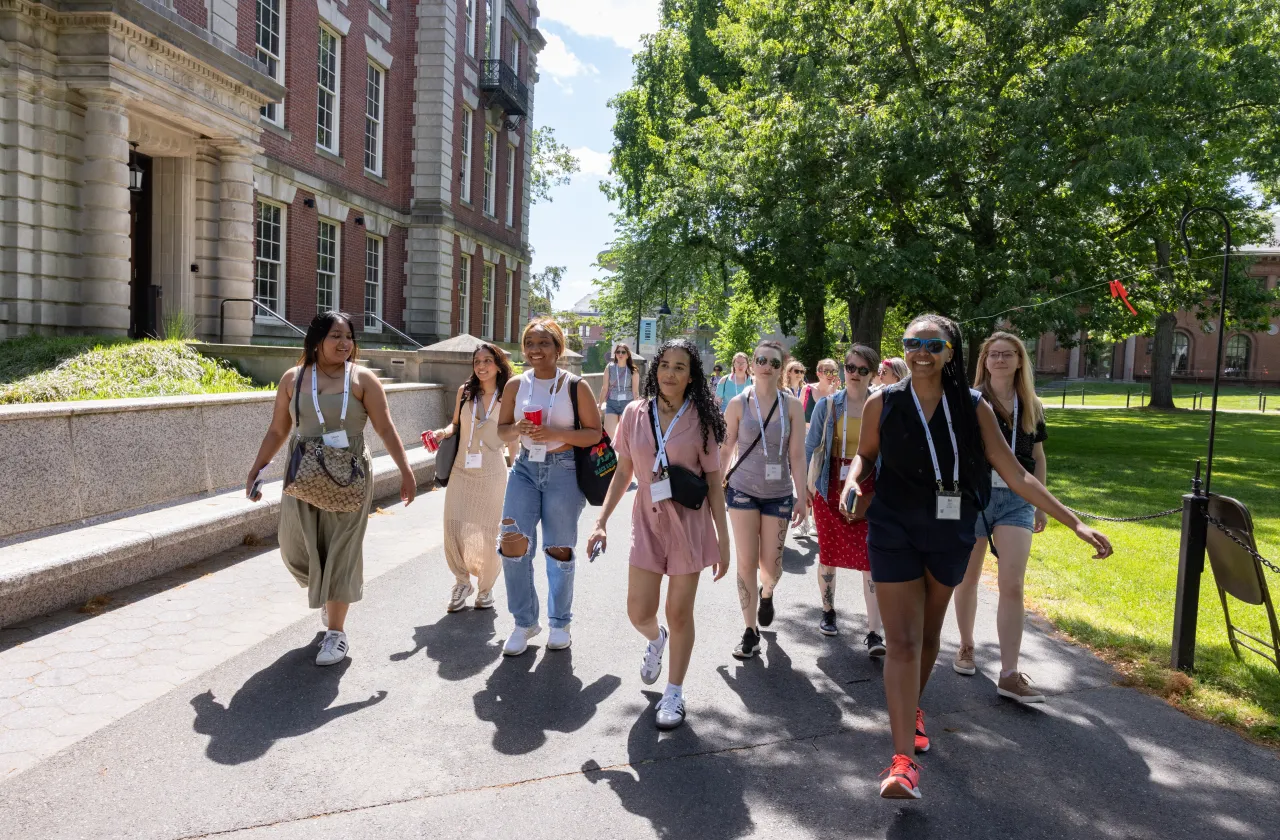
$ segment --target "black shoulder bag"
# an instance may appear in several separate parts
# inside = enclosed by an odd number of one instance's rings
[[[735,462],[726,474],[723,480],[723,486],[727,488],[731,478],[741,464],[751,453],[761,441],[768,425],[779,405],[784,402],[784,396],[779,390],[779,397],[766,416],[761,427],[761,433],[757,438]]]
[[[708,495],[708,484],[704,477],[688,469],[671,463],[668,458],[667,475],[671,484],[671,498],[682,506],[699,511]],[[658,429],[654,411],[650,408],[646,408],[654,438],[655,451],[658,445]]]
[[[461,433],[461,426],[460,421],[462,404],[460,404],[453,420],[454,434],[439,443],[436,454],[435,469],[435,482],[438,486],[443,488],[447,487],[459,448],[459,441]]]
[[[574,447],[575,466],[578,486],[591,506],[602,506],[617,466],[617,457],[607,433],[602,428],[600,441],[591,447]],[[574,419],[574,430],[582,429],[579,415],[578,400],[578,386],[582,379],[570,373],[567,377]]]

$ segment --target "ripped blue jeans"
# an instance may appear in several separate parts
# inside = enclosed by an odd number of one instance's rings
[[[534,580],[533,560],[538,548],[537,525],[541,526],[549,589],[547,608],[549,625],[554,628],[564,628],[571,622],[578,522],[587,501],[577,484],[573,449],[547,455],[544,463],[529,461],[527,450],[522,450],[508,476],[503,508],[503,524],[500,530],[498,552],[503,564],[508,607],[518,627],[532,627],[538,623],[540,611]],[[516,533],[528,538],[528,547],[523,557],[507,557],[501,551],[502,535]],[[570,548],[570,560],[561,562],[545,552],[546,548]],[[513,519],[515,524],[504,524]]]

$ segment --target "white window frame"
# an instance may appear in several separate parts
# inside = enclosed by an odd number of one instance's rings
[[[322,313],[331,309],[336,311],[340,309],[341,242],[342,234],[342,225],[337,221],[325,218],[319,218],[317,226],[316,309],[317,313]],[[323,234],[326,226],[332,228],[333,262],[333,272],[326,272],[322,267],[326,255],[323,249]],[[320,293],[322,275],[327,275],[332,283],[332,301],[330,306],[321,306]]]
[[[513,34],[512,40],[511,59],[511,65],[518,78],[520,76],[521,40]]]
[[[514,284],[514,271],[511,269],[506,269],[507,279],[503,333],[506,341],[512,341],[512,300]]]
[[[284,68],[286,44],[286,25],[285,0],[255,0],[255,35],[256,57],[270,66],[271,61],[275,61],[275,74],[271,77],[282,85],[286,82]],[[262,44],[262,12],[265,5],[276,18],[276,30],[270,30],[275,37],[277,53],[273,53]],[[278,102],[269,103],[260,109],[261,118],[275,125],[283,127],[284,121],[284,99]],[[275,3],[275,9],[270,9],[270,2]]]
[[[489,59],[500,58],[501,54],[500,40],[501,36],[497,12],[497,0],[486,0],[485,46],[484,58]]]
[[[457,335],[467,333],[469,321],[469,290],[472,256],[468,254],[463,254],[460,261],[458,282],[459,310],[459,321],[457,325]]]
[[[317,131],[316,146],[335,155],[340,154],[341,110],[342,36],[332,29],[322,24],[318,27],[317,88]],[[325,34],[332,38],[333,47],[331,51],[333,58],[333,90],[324,87],[321,81]],[[326,95],[332,96],[332,104],[329,110],[330,125],[325,126],[323,122],[324,107],[323,102]],[[322,143],[320,133],[323,129],[329,133],[329,145]]]
[[[259,295],[258,286],[261,275],[261,268],[266,265],[276,266],[276,293],[275,306],[270,307],[284,317],[285,295],[287,288],[286,264],[287,250],[286,209],[283,205],[259,199],[255,214],[255,226],[254,299],[270,306],[270,303]],[[276,251],[275,258],[263,257],[261,243],[262,208],[269,207],[277,212],[278,241],[273,242]],[[254,320],[260,323],[273,323],[274,319],[254,306]]]
[[[496,217],[495,201],[496,197],[496,170],[497,136],[496,131],[486,124],[484,140],[483,203],[482,209],[485,214],[491,217]]]
[[[471,180],[472,158],[471,152],[472,138],[472,132],[474,121],[474,112],[464,104],[462,108],[462,146],[461,161],[462,167],[461,178],[460,197],[463,202],[471,204]]]
[[[466,19],[465,26],[465,52],[468,57],[476,57],[476,21],[475,16],[476,10],[475,6],[476,0],[465,0]]]
[[[365,280],[364,291],[364,331],[379,333],[384,329],[380,321],[372,321],[368,318],[371,287],[375,288],[373,314],[380,318],[384,317],[383,310],[385,259],[386,238],[374,234],[366,234]],[[375,259],[371,262],[371,255]]]
[[[385,69],[374,63],[369,61],[366,80],[366,100],[364,166],[366,171],[378,176],[383,175],[383,128],[385,109],[385,92],[387,75]],[[376,79],[376,102],[373,94]],[[370,147],[371,140],[373,148],[371,152]]]
[[[515,168],[517,159],[516,148],[513,144],[508,144],[507,168],[506,177],[506,226],[514,227]]]
[[[494,333],[493,319],[494,315],[493,298],[496,279],[496,266],[486,262],[483,269],[482,288],[482,317],[481,338],[486,341],[492,341]]]

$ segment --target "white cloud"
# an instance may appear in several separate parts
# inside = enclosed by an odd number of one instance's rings
[[[540,0],[541,18],[562,24],[581,36],[608,38],[619,46],[632,51],[639,50],[641,36],[653,32],[658,28],[660,0]]]
[[[580,174],[600,178],[608,177],[611,162],[611,157],[609,153],[596,151],[584,146],[571,151],[578,160],[581,168]]]
[[[554,34],[546,33],[546,46],[538,56],[538,69],[552,77],[555,82],[563,87],[563,80],[582,75],[594,75],[598,73],[597,68],[582,61],[570,51],[562,39]]]

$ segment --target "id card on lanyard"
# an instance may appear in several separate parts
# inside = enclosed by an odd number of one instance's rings
[[[312,391],[313,405],[321,426],[323,443],[328,446],[344,449],[350,445],[345,427],[333,432],[328,432],[318,399],[317,366],[313,367],[312,384]],[[352,363],[348,360],[344,366],[344,382],[343,399],[340,418],[340,423],[344,425],[348,410]]]
[[[672,495],[671,483],[668,472],[668,460],[665,453],[666,446],[675,426],[690,405],[690,401],[686,400],[664,432],[662,432],[655,399],[650,404],[650,412],[652,416],[655,437],[657,442],[653,472],[655,477],[650,486],[651,501],[655,503],[671,499]]]
[[[1014,451],[1016,459],[1016,449],[1019,420],[1018,414],[1019,408],[1018,396],[1015,391],[1013,406],[1012,421],[1012,440],[1009,447]],[[1008,489],[1007,482],[1001,477],[997,471],[992,470],[992,487]]]
[[[550,401],[544,419],[544,424],[550,421],[560,389],[558,387],[564,374],[558,373],[549,388]],[[533,443],[527,446],[530,461],[537,463],[542,463],[546,461],[548,447],[544,444]],[[536,379],[535,374],[531,370],[529,383],[530,389],[530,400],[533,396]]]
[[[945,416],[953,454],[953,488],[950,492],[944,489],[940,467],[936,449],[928,423],[917,395],[913,387],[908,387],[923,425],[937,486],[935,517],[939,520],[959,520],[961,516],[961,494],[959,490],[959,452],[948,404],[944,394],[941,399],[941,407]]]
[[[756,391],[752,386],[751,393],[751,399],[754,406],[761,429],[761,445],[765,461],[765,481],[777,481],[782,480],[782,459],[785,455],[785,450],[787,438],[787,407],[785,401],[785,393],[782,389],[778,390],[777,397],[781,425],[779,461],[775,463],[770,463],[767,443],[765,423]]]
[[[473,410],[473,423],[469,434],[466,452],[465,469],[482,469],[483,457],[483,451],[472,452],[471,450],[477,426],[483,426],[490,420],[495,405],[499,397],[499,393],[496,389],[482,422],[479,418],[479,399],[474,399]]]

